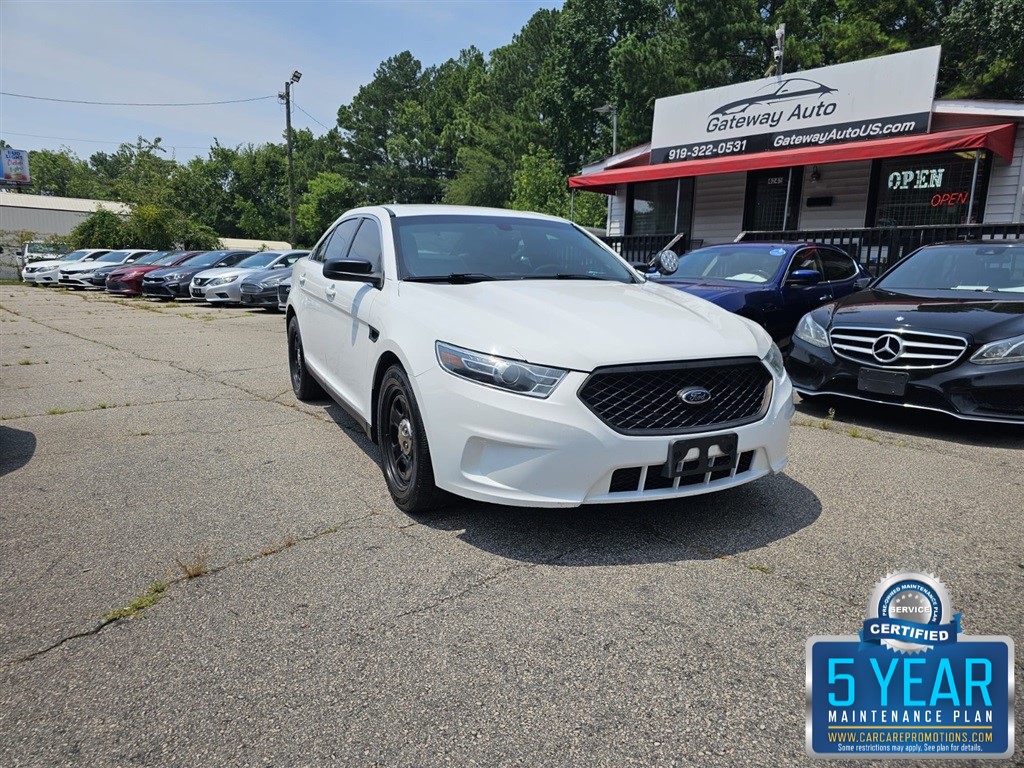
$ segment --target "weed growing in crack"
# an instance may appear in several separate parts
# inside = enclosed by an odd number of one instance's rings
[[[263,557],[271,555],[281,551],[294,545],[297,543],[296,539],[289,535],[278,544],[273,544],[265,548],[260,551],[260,556]]]
[[[155,604],[164,594],[167,588],[166,584],[162,582],[154,582],[144,594],[134,600],[126,606],[108,611],[102,617],[105,622],[109,622],[126,618],[134,617],[144,610]]]
[[[207,561],[208,557],[208,553],[204,551],[196,550],[193,560],[189,563],[175,558],[175,562],[183,574],[186,579],[193,579],[205,575],[208,571],[208,566]]]
[[[836,413],[834,408],[829,408],[826,418],[821,420],[819,424],[820,429],[825,430],[830,430],[835,417]]]

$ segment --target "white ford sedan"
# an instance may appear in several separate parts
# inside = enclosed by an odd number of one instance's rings
[[[326,393],[348,411],[380,447],[384,479],[397,506],[406,512],[425,512],[440,505],[445,490],[472,499],[521,506],[558,507],[684,497],[729,488],[781,471],[786,463],[793,394],[779,351],[763,328],[701,299],[646,280],[600,241],[568,221],[538,214],[462,207],[390,205],[355,209],[338,218],[309,255],[294,264],[286,317],[291,383],[298,399],[317,399]]]

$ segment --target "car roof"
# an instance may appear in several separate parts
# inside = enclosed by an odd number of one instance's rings
[[[359,213],[379,213],[384,212],[391,217],[398,218],[422,216],[450,215],[471,216],[500,216],[506,218],[518,218],[561,222],[566,220],[559,217],[534,212],[495,208],[438,204],[388,204],[380,206],[368,206],[347,211],[344,215]]]
[[[1024,248],[1024,240],[957,240],[953,241],[946,241],[924,244],[920,248],[929,247],[999,247]]]

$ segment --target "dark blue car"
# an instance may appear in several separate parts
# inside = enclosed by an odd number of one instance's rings
[[[810,242],[796,243],[757,243],[739,242],[696,249],[678,257],[678,268],[667,274],[652,273],[647,276],[658,282],[693,294],[759,323],[781,344],[787,344],[802,316],[814,308],[867,286],[872,276],[844,251],[832,246]]]

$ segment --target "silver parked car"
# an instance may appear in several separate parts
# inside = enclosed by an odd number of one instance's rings
[[[282,269],[289,268],[300,258],[309,254],[306,250],[291,250],[289,251],[263,251],[247,257],[234,266],[210,269],[198,273],[193,277],[189,287],[191,299],[221,304],[242,302],[240,287],[242,279],[258,271],[270,269]]]

